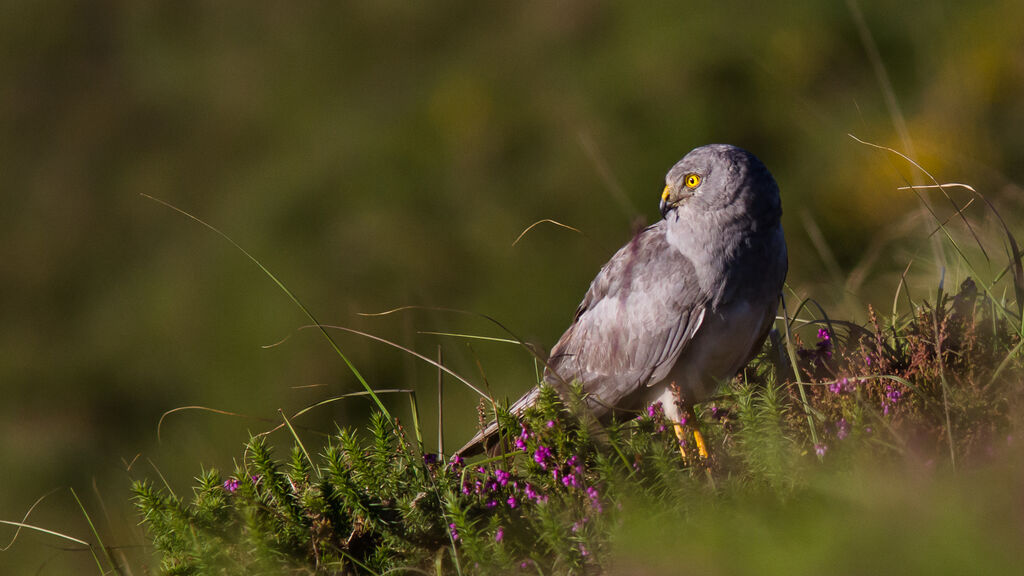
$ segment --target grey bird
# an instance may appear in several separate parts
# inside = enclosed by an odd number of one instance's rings
[[[546,383],[563,392],[568,382],[578,381],[582,385],[588,405],[596,419],[609,416],[612,410],[635,410],[648,403],[661,402],[667,417],[677,423],[682,411],[708,398],[722,382],[732,378],[757,354],[775,319],[788,266],[786,245],[781,224],[782,211],[778,187],[768,169],[752,154],[733,145],[713,144],[694,149],[668,171],[659,206],[663,219],[639,232],[601,268],[578,308],[572,323],[552,349],[543,378]],[[520,413],[536,401],[539,388],[534,388],[510,407],[512,414]],[[462,449],[469,454],[497,429],[492,422]]]

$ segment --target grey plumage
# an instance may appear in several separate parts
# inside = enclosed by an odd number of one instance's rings
[[[679,418],[670,384],[677,384],[684,403],[691,404],[706,399],[722,381],[731,378],[757,353],[773,322],[787,269],[787,253],[781,225],[781,205],[777,185],[765,166],[749,152],[730,145],[714,144],[692,150],[668,172],[660,206],[664,218],[639,232],[597,274],[576,312],[574,320],[552,349],[543,380],[559,389],[572,380],[581,382],[595,417],[603,417],[612,409],[635,409],[648,402],[661,401],[670,418]],[[536,388],[515,402],[510,410],[517,414],[536,400]],[[493,425],[468,443],[467,449],[493,433]]]

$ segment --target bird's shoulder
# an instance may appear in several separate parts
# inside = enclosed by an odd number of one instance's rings
[[[627,299],[631,294],[635,297],[642,294],[648,298],[658,298],[660,303],[668,304],[683,301],[696,304],[702,301],[693,263],[669,241],[665,232],[666,220],[661,220],[637,232],[630,241],[619,249],[601,269],[595,277],[576,311],[573,321],[578,321],[582,315],[603,300],[610,298]]]
[[[708,300],[699,287],[692,262],[666,240],[664,219],[640,231],[607,262],[592,282],[569,327],[552,349],[544,379],[550,383],[581,381],[588,393],[613,406],[643,385],[662,378],[697,332],[703,320]]]

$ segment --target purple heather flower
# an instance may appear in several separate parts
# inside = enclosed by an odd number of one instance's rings
[[[555,424],[556,423],[552,420],[548,420],[546,423],[546,427],[550,429],[550,428],[554,428]]]
[[[531,434],[524,423],[521,427],[521,432],[515,441],[515,445],[517,449],[521,450],[525,450],[527,446],[526,441],[530,438]]]
[[[533,457],[534,461],[540,465],[542,469],[546,470],[547,466],[546,461],[551,455],[550,449],[543,445],[540,445],[535,451]]]
[[[892,383],[886,385],[885,390],[885,396],[882,402],[883,414],[888,415],[890,407],[894,406],[898,403],[904,393]]]
[[[533,500],[537,498],[537,493],[533,488],[531,484],[527,483],[524,488],[524,493],[527,498]]]
[[[488,501],[485,505],[488,509],[492,509],[496,507],[497,506],[497,502],[493,499]]]
[[[849,386],[849,382],[848,378],[843,378],[839,379],[834,382],[829,384],[828,387],[829,391],[835,394],[840,394],[847,390]]]
[[[647,413],[650,418],[661,418],[664,414],[663,404],[659,401],[651,404],[647,407]]]
[[[531,484],[527,483],[524,488],[524,493],[527,499],[533,500],[537,502],[547,502],[547,496],[539,493],[535,490]]]
[[[499,468],[495,470],[494,474],[498,484],[502,487],[506,486],[508,484],[510,477],[509,473]]]
[[[579,463],[579,459],[576,455],[572,455],[567,461],[566,464],[572,469],[574,473],[582,475],[583,473],[583,466]]]
[[[815,444],[815,452],[817,456],[822,457],[827,453],[828,447],[826,444],[818,443],[820,444]]]
[[[450,462],[455,466],[460,467],[464,465],[464,458],[457,454],[450,459]]]
[[[682,414],[680,417],[680,422],[679,420],[680,425],[685,426],[687,425],[688,419],[686,414]]]
[[[428,465],[432,465],[437,463],[438,459],[438,454],[430,453],[423,454],[424,463]]]
[[[837,436],[839,440],[843,440],[848,436],[849,432],[849,423],[844,419],[846,418],[841,418],[837,423]]]
[[[589,556],[589,552],[585,546],[581,543],[579,545],[579,549],[581,556],[585,557]]]
[[[599,493],[596,487],[592,486],[586,487],[587,496],[592,500],[597,500],[599,497]]]
[[[504,536],[504,532],[503,527],[499,526],[496,531],[495,536],[495,541],[499,543],[503,541]]]
[[[507,501],[506,501],[509,506],[509,507],[513,509],[517,507],[518,503],[517,498],[513,495],[508,497]]]
[[[448,525],[450,533],[452,539],[456,541],[459,540],[459,536],[456,525],[455,523],[451,523]]]
[[[819,328],[817,332],[817,336],[819,340],[826,341],[830,341],[830,334],[828,330],[824,328]]]
[[[235,478],[229,478],[223,482],[223,488],[229,492],[234,493],[238,489],[239,485],[239,481]]]
[[[561,480],[563,484],[567,487],[577,487],[578,485],[576,475],[572,473],[570,473],[563,476]]]

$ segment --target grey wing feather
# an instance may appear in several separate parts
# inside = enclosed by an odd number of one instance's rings
[[[553,349],[544,379],[554,385],[575,380],[582,382],[585,390],[599,405],[614,406],[641,387],[663,379],[702,323],[707,299],[700,291],[692,263],[665,240],[664,220],[644,230],[618,252],[602,269],[592,283],[578,310],[574,321]]]
[[[575,380],[582,383],[595,416],[599,417],[640,388],[663,379],[702,324],[708,298],[699,288],[692,263],[666,241],[663,220],[640,232],[631,242],[618,251],[596,276],[576,312],[573,322],[553,348],[544,377],[545,382],[558,388]],[[497,430],[497,423],[491,423],[459,451],[467,456]],[[539,390],[535,387],[510,406],[510,413],[519,414],[537,401]]]

